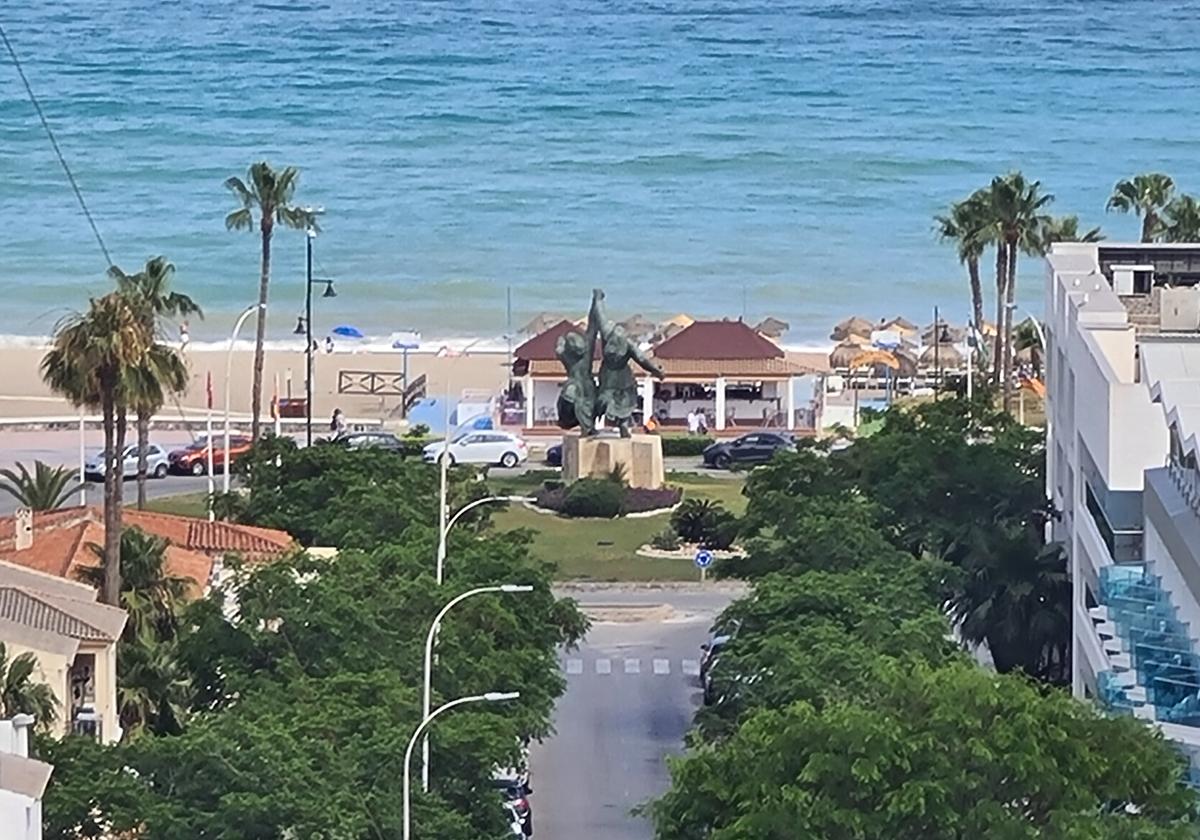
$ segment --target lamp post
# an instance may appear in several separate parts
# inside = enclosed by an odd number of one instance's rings
[[[230,438],[230,383],[234,345],[241,328],[248,317],[260,309],[266,309],[265,304],[255,304],[246,308],[238,318],[231,333],[227,353],[227,360],[224,388],[224,456],[225,460],[223,472],[223,493],[228,493],[230,488],[230,465],[229,460]]]
[[[497,496],[490,496],[475,500],[462,507],[451,516],[447,517],[448,510],[445,499],[446,489],[444,468],[440,490],[439,537],[436,560],[436,581],[439,586],[444,582],[444,567],[447,551],[447,538],[450,530],[464,514],[473,509],[487,503],[502,502],[533,502],[535,497],[509,495]],[[442,458],[443,468],[447,459],[443,450]]]
[[[310,224],[306,229],[306,279],[305,314],[302,318],[306,340],[306,446],[312,446],[313,359],[312,312],[312,289],[314,284],[325,284],[325,290],[322,296],[326,298],[336,297],[332,279],[326,278],[314,278],[312,273],[313,261],[313,241],[318,233],[315,224]],[[324,210],[320,208],[304,208],[311,218]],[[296,332],[300,333],[299,324]]]
[[[471,597],[482,594],[498,592],[503,593],[527,593],[533,591],[533,586],[527,585],[504,584],[475,588],[459,595],[448,602],[438,613],[431,624],[426,641],[424,655],[424,672],[422,716],[426,718],[430,714],[433,653],[434,642],[442,620],[455,605]],[[429,742],[426,736],[422,749],[422,787],[425,792],[429,790]]]
[[[403,827],[402,836],[403,840],[411,840],[411,759],[416,744],[422,733],[437,717],[454,708],[466,704],[482,702],[503,702],[520,698],[519,692],[490,692],[483,694],[464,697],[448,702],[424,717],[411,737],[405,752],[403,771]]]

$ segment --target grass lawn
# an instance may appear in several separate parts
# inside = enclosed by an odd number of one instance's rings
[[[200,492],[159,497],[147,500],[147,509],[154,512],[194,517],[207,517],[207,493]]]
[[[637,556],[636,550],[668,526],[669,516],[666,512],[651,517],[610,520],[588,519],[571,519],[533,511],[521,506],[512,506],[494,515],[493,522],[501,529],[529,528],[536,533],[532,549],[535,557],[557,565],[557,579],[606,581],[697,580],[699,574],[690,560],[651,559]],[[740,515],[745,510],[745,499],[740,495],[743,482],[740,478],[714,477],[689,473],[672,473],[667,476],[668,482],[684,487],[685,497],[706,498],[718,501]],[[546,474],[489,480],[490,485],[499,492],[518,494],[531,493],[540,486]]]

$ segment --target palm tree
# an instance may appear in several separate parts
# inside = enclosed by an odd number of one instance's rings
[[[246,182],[236,176],[225,180],[225,187],[233,193],[241,207],[226,216],[226,227],[230,230],[254,230],[254,212],[258,212],[261,241],[261,266],[252,390],[252,438],[256,441],[259,434],[267,302],[270,276],[271,244],[274,228],[277,223],[296,229],[305,228],[317,229],[312,213],[291,204],[300,172],[295,167],[286,167],[276,173],[266,161],[253,164],[249,167]]]
[[[963,201],[957,202],[951,206],[948,214],[935,216],[939,236],[942,240],[955,243],[960,262],[967,268],[972,300],[972,309],[975,328],[981,330],[984,316],[982,287],[980,276],[980,262],[987,244],[988,209],[984,191],[979,190]]]
[[[1161,212],[1171,201],[1175,186],[1171,177],[1162,173],[1143,173],[1117,182],[1106,205],[1106,210],[1127,213],[1134,213],[1142,219],[1141,242],[1151,242],[1160,234]]]
[[[99,407],[102,411],[105,441],[104,504],[105,533],[104,562],[105,577],[102,592],[105,603],[117,605],[121,588],[120,543],[122,516],[122,466],[118,459],[125,446],[128,399],[126,388],[130,370],[142,365],[153,344],[153,336],[145,327],[145,323],[123,295],[114,292],[92,300],[88,312],[72,314],[58,325],[52,347],[41,362],[42,377],[54,392],[61,394],[77,406]]]
[[[0,641],[0,718],[10,718],[18,714],[31,714],[41,726],[49,725],[56,719],[58,702],[50,686],[34,681],[33,676],[38,664],[35,655],[30,652],[22,653],[9,661],[5,644]]]
[[[1033,255],[1042,253],[1042,234],[1049,218],[1042,210],[1055,199],[1053,195],[1040,193],[1040,181],[1029,181],[1018,171],[993,180],[990,192],[990,203],[997,230],[1004,243],[1007,268],[1003,300],[1002,317],[998,323],[997,343],[1002,346],[1000,353],[1000,382],[1002,389],[1004,410],[1009,411],[1011,404],[1012,353],[1011,346],[1012,312],[1015,305],[1015,296],[1018,252]]]
[[[83,485],[76,480],[76,474],[71,469],[64,467],[51,467],[38,459],[34,461],[34,473],[30,473],[23,463],[16,463],[16,471],[9,469],[0,469],[0,475],[4,480],[0,485],[0,489],[13,497],[22,505],[36,511],[51,511],[62,507]]]
[[[1014,329],[1013,339],[1014,343],[1014,352],[1020,353],[1025,350],[1029,350],[1031,363],[1036,375],[1040,376],[1042,367],[1042,349],[1037,328],[1032,319],[1026,319]]]
[[[1080,233],[1079,228],[1079,218],[1075,215],[1066,215],[1058,217],[1047,217],[1040,233],[1041,239],[1041,250],[1043,254],[1049,251],[1051,245],[1056,242],[1082,242],[1089,243],[1102,241],[1104,237],[1099,226]]]
[[[187,368],[179,353],[167,345],[156,343],[145,364],[136,369],[129,385],[131,407],[136,411],[138,462],[137,485],[137,505],[140,510],[145,508],[150,420],[165,402],[167,393],[179,393],[186,389],[188,382]],[[159,333],[159,319],[165,317],[203,316],[201,309],[189,296],[169,289],[176,268],[161,255],[147,261],[142,271],[130,276],[114,265],[109,270],[109,275],[116,283],[118,292],[126,297],[143,318],[150,332]]]
[[[1200,203],[1191,195],[1180,195],[1169,203],[1164,210],[1163,215],[1162,233],[1165,241],[1176,243],[1191,242],[1200,242]]]

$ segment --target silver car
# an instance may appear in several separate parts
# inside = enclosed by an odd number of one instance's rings
[[[147,446],[147,475],[156,478],[164,478],[169,472],[169,461],[167,451],[157,444],[151,443]],[[106,470],[104,453],[100,452],[85,460],[85,478],[93,480],[103,480]],[[138,473],[138,451],[137,444],[126,446],[122,456],[123,478],[135,478]]]

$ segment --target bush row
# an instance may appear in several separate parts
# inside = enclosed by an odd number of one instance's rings
[[[535,495],[537,506],[573,517],[614,518],[623,514],[645,512],[667,508],[677,504],[682,496],[678,488],[663,488],[655,490],[643,488],[630,488],[609,479],[583,478],[568,486],[549,482]]]

